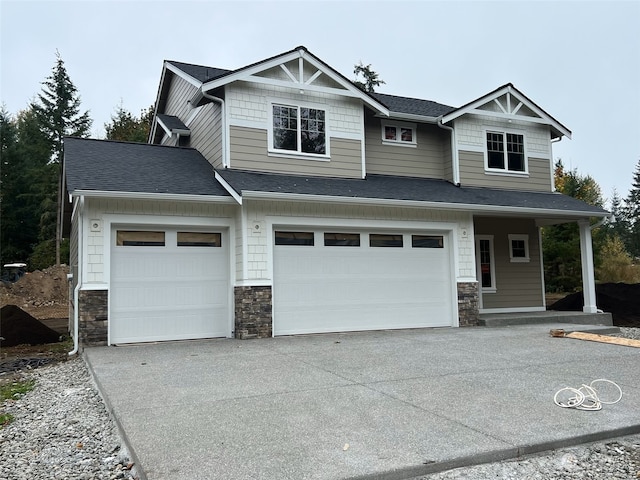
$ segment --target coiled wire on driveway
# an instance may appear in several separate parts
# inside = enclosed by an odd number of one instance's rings
[[[609,405],[617,403],[622,399],[623,393],[621,387],[613,381],[606,379],[597,379],[592,381],[589,385],[584,384],[579,388],[565,387],[557,391],[554,397],[555,404],[563,408],[572,408],[582,410],[598,411],[602,409],[602,405]],[[605,401],[599,395],[596,386],[599,382],[613,385],[619,392],[617,399]]]

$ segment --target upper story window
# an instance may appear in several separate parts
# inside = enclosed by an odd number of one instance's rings
[[[382,121],[382,140],[383,144],[388,144],[410,146],[414,147],[417,145],[416,132],[416,124],[395,123]]]
[[[524,135],[515,133],[487,131],[486,134],[487,156],[487,168],[491,170],[496,170],[508,172],[525,173],[526,171],[524,145]]]
[[[296,153],[322,155],[326,155],[327,151],[326,144],[326,119],[325,110],[300,106],[272,104],[272,149],[289,153]]]

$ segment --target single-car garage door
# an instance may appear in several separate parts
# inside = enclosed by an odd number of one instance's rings
[[[172,228],[138,229],[130,227],[113,228],[111,254],[110,315],[110,344],[218,337],[229,336],[230,322],[229,252],[225,232],[194,231],[187,228]]]
[[[331,229],[302,231],[282,228],[274,231],[274,335],[446,326],[455,326],[456,318],[454,309],[455,293],[453,286],[451,252],[447,235],[441,233],[381,232],[363,232]]]

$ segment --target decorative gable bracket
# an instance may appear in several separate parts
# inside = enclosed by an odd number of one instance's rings
[[[191,100],[191,105],[197,105],[202,99],[206,93],[236,81],[244,81],[288,88],[297,90],[301,93],[310,91],[360,99],[375,111],[386,116],[390,115],[388,109],[374,98],[359,89],[350,81],[309,52],[305,47],[297,47],[296,49],[234,71],[208,82],[202,84]],[[274,70],[280,70],[285,74],[278,76],[274,75]],[[325,76],[328,80],[322,84],[318,80]]]
[[[474,114],[509,120],[518,120],[550,126],[554,138],[566,137],[571,139],[571,131],[537,105],[511,84],[507,84],[443,116],[441,123],[445,124],[467,114]]]

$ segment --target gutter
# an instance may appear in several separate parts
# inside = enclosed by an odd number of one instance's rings
[[[600,215],[595,212],[538,208],[534,208],[492,205],[436,202],[411,200],[334,196],[254,191],[241,191],[242,199],[265,199],[281,201],[339,203],[379,206],[392,206],[414,208],[426,208],[442,210],[452,210],[470,212],[488,212],[496,214],[524,213],[532,215],[565,218],[570,222],[569,218],[582,219],[593,217],[608,218],[609,214]]]
[[[114,198],[125,199],[148,200],[159,200],[182,201],[235,204],[233,199],[225,196],[203,195],[178,194],[158,193],[136,192],[109,191],[93,190],[83,190],[81,189],[72,191],[71,196],[75,196],[99,198]]]
[[[436,123],[438,127],[447,130],[451,132],[451,148],[452,160],[453,182],[456,186],[460,187],[460,176],[459,157],[457,147],[457,141],[454,128],[450,126],[444,125],[442,122],[442,116],[438,118]]]
[[[82,282],[82,268],[83,264],[82,249],[82,241],[84,225],[83,219],[83,215],[85,199],[83,195],[81,195],[79,200],[78,217],[79,226],[78,231],[78,243],[77,248],[78,264],[76,284],[73,294],[74,309],[73,324],[73,333],[74,347],[72,351],[68,352],[68,356],[73,356],[78,352],[79,348],[79,293]]]
[[[222,161],[222,165],[224,169],[230,167],[230,155],[228,151],[228,140],[227,142],[228,134],[228,125],[226,108],[224,99],[209,94],[204,91],[204,89],[201,89],[202,96],[215,102],[220,104],[221,110],[222,132],[221,139]]]

